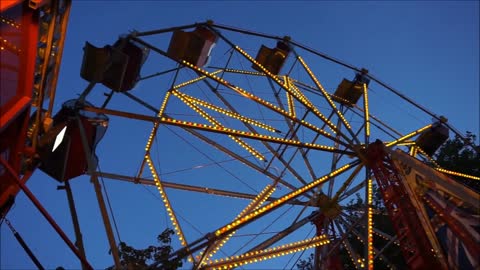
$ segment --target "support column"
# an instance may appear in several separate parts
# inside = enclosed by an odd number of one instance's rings
[[[92,154],[90,149],[88,143],[85,130],[82,122],[79,116],[77,114],[77,120],[82,141],[82,143],[87,162],[88,162],[88,172],[91,176],[91,181],[94,186],[95,191],[106,232],[110,247],[115,266],[115,269],[121,269],[121,266],[117,247],[116,242],[108,214],[105,204],[99,181],[97,175],[93,172],[95,172],[95,166],[92,159]]]
[[[69,181],[65,181],[65,186],[64,186],[60,188],[64,188],[67,194],[67,198],[72,218],[72,221],[75,233],[76,239],[75,244],[77,247],[81,255],[86,258],[85,251],[83,244],[83,240],[82,236],[79,222],[73,197],[73,194],[70,186]],[[82,270],[86,270],[86,265],[82,263]]]
[[[18,176],[13,169],[6,160],[0,157],[0,162],[7,170],[13,177],[16,183],[22,190],[35,206],[50,224],[76,256],[79,258],[82,264],[86,265],[88,270],[93,270],[93,268],[79,252],[73,243],[69,239],[67,236],[50,215],[24,183]],[[32,171],[23,176],[28,179],[31,175]]]

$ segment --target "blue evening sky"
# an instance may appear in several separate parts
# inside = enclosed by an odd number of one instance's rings
[[[119,35],[132,30],[144,31],[204,21],[210,19],[217,23],[282,36],[288,35],[298,42],[358,67],[366,67],[372,74],[438,115],[444,115],[460,132],[471,131],[479,136],[479,1],[473,1],[370,1],[125,1],[74,1],[72,8],[57,92],[55,110],[59,109],[63,101],[77,97],[87,84],[79,75],[84,43],[88,41],[97,46],[114,43]],[[105,180],[122,239],[140,248],[154,243],[156,235],[167,226],[165,211],[154,188]],[[44,266],[51,269],[60,266],[77,270],[81,265],[53,230],[23,194],[19,194],[16,203],[8,217]],[[137,169],[150,125],[111,117],[109,130],[98,148],[101,170],[132,175]],[[97,269],[113,265],[92,186],[87,176],[72,180],[88,260]],[[383,119],[401,132],[406,133],[428,124],[432,119],[378,86],[370,105],[376,116]],[[56,190],[57,182],[38,170],[29,180],[28,185],[34,193],[69,236],[74,238],[65,192]],[[191,230],[192,239],[201,235],[195,232],[208,233],[208,222],[223,226],[232,218],[215,214],[228,211],[229,205],[221,205],[221,200],[215,205],[198,205],[190,201],[189,194],[172,191],[176,206],[185,217],[198,215],[194,225],[184,225]],[[34,266],[4,224],[0,233],[0,269],[32,269]],[[147,82],[139,84],[134,93],[147,98],[154,106],[158,106],[163,98],[165,89]],[[320,63],[321,59],[306,55],[306,61],[317,68],[314,73],[321,79],[324,72],[331,79],[336,65]],[[175,149],[168,148],[175,169],[188,168],[210,162],[196,163],[185,156],[175,156]],[[353,73],[343,69],[324,85],[332,92],[343,77],[352,79]],[[258,265],[248,265],[245,269],[269,268],[280,269],[288,262],[281,259]],[[142,74],[150,74],[162,70],[163,60],[148,64]],[[249,37],[236,36],[236,41],[243,43],[254,53],[260,44],[251,42]],[[101,94],[107,90],[98,86],[90,101],[101,106]],[[114,108],[131,109],[125,99],[113,99]],[[194,172],[171,179],[181,181],[180,177],[195,177]],[[222,57],[222,53],[213,51],[212,57]],[[238,167],[231,166],[230,170],[242,172]],[[235,189],[235,186],[219,186],[226,189]],[[288,270],[294,265],[289,261]],[[182,144],[178,138],[175,143]],[[184,143],[179,148],[186,148]]]

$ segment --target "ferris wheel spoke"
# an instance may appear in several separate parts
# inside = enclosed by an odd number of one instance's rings
[[[174,212],[169,199],[165,191],[161,181],[155,168],[150,156],[147,154],[147,165],[148,165],[158,190],[160,194],[166,210],[176,233],[180,242],[183,247],[187,247],[189,245],[186,241],[185,236],[176,216],[175,212]],[[193,257],[190,253],[189,257],[191,261],[195,261]]]
[[[347,227],[352,226],[352,230],[351,231],[364,246],[365,241],[366,242],[367,242],[367,238],[363,235],[353,226],[349,223],[341,218],[342,219],[339,219],[340,224],[342,224]],[[384,249],[380,250],[376,248],[372,247],[372,257],[374,253],[375,255],[376,256],[372,258],[372,260],[378,257],[382,259],[387,265],[387,266],[390,270],[392,266],[392,264],[388,258],[383,255],[383,253]],[[358,258],[357,261],[358,263]],[[362,261],[363,263],[363,258]]]
[[[318,212],[314,212],[308,216],[296,221],[293,223],[288,227],[269,238],[260,243],[248,251],[248,252],[252,252],[262,250],[267,248],[271,246],[292,233],[299,229],[303,226],[307,224],[318,215]]]
[[[261,261],[278,257],[283,256],[307,249],[327,244],[330,242],[326,235],[321,235],[312,238],[296,242],[267,249],[256,251],[249,252],[239,255],[221,259],[208,263],[205,267],[205,269],[228,269],[259,261]]]
[[[369,143],[370,131],[369,106],[368,95],[368,91],[367,84],[365,83],[363,83],[363,87],[364,115],[364,120],[365,140],[365,144],[367,144]]]
[[[328,133],[324,131],[325,124],[320,128],[317,127],[307,122],[303,118],[299,119],[290,115],[283,107],[278,107],[257,97],[256,96],[245,91],[244,95],[250,95],[258,104],[262,105],[272,110],[276,113],[283,116],[288,124],[288,119],[298,124],[298,129],[300,126],[305,127],[315,132],[319,135],[322,135],[335,141],[336,142],[348,147],[348,145],[340,141]],[[233,105],[230,104],[218,91],[214,91],[216,96],[233,112],[237,113]],[[209,87],[213,87],[206,81],[205,81]],[[331,116],[327,119],[328,121]],[[270,105],[266,106],[265,105]]]
[[[339,155],[336,153],[334,153],[332,157],[331,168],[331,170],[335,170],[337,168],[337,164],[340,160],[342,156],[343,155]],[[328,197],[332,197],[333,189],[335,181],[335,178],[330,181],[329,180],[327,195]],[[340,119],[338,119],[338,123],[337,125],[340,132],[341,130]],[[340,146],[336,143],[335,142],[334,147],[338,149],[339,147]],[[339,137],[341,133],[337,133],[336,136]],[[343,108],[343,105],[342,104],[340,110],[344,109]],[[335,114],[334,113],[332,110],[331,115]]]
[[[189,100],[181,93],[177,91],[173,91],[173,95],[174,95],[195,111],[205,119],[215,126],[213,127],[225,129],[225,126],[198,106],[194,104],[191,100]],[[257,158],[262,161],[266,161],[266,158],[258,151],[247,143],[241,139],[237,137],[232,135],[228,135],[230,138]]]
[[[203,75],[181,83],[176,85],[172,86],[171,90],[178,90],[187,86],[198,82],[204,80],[208,78],[206,75]],[[218,69],[210,73],[212,76],[224,71],[222,69]]]
[[[374,115],[370,113],[370,110],[368,113],[368,121],[370,126],[373,126],[387,135],[393,139],[402,136],[402,133],[391,127],[391,125],[388,125],[384,122]],[[367,111],[355,104],[353,104],[353,108],[349,108],[349,112],[350,111],[356,115],[365,118]],[[368,101],[368,96],[367,99]]]
[[[352,143],[348,136],[341,133],[338,125],[336,126],[330,121],[331,117],[335,114],[334,110],[329,117],[325,117],[314,104],[314,103],[310,101],[306,95],[305,96],[296,85],[297,81],[292,79],[288,77],[285,77],[285,83],[287,87],[285,88],[287,93],[289,93],[295,97],[298,102],[299,102],[307,108],[307,110],[313,112],[324,124],[322,130],[326,124],[334,133],[338,133],[336,137],[332,139],[335,143],[339,143],[349,148]],[[339,133],[342,137],[342,138],[346,140],[348,144],[343,143],[338,137]]]
[[[373,270],[374,266],[374,257],[373,234],[373,182],[371,174],[367,168],[366,173],[366,179],[365,179],[367,187],[365,196],[366,198],[366,205],[367,217],[366,224],[367,228],[366,230],[367,238],[366,242],[367,244],[365,250],[367,261],[367,267],[369,270]]]
[[[358,255],[353,249],[348,239],[348,235],[351,233],[354,227],[352,226],[346,226],[347,230],[345,232],[343,229],[338,220],[334,221],[334,222],[338,230],[342,235],[346,235],[347,237],[343,238],[341,241],[347,252],[347,253],[351,260],[353,265],[354,265],[355,269],[358,269],[358,267],[361,261],[360,257]]]
[[[313,149],[321,151],[332,152],[344,153],[350,155],[355,155],[355,153],[350,151],[339,150],[329,146],[303,142],[294,140],[285,139],[278,137],[247,132],[229,128],[224,128],[213,126],[203,124],[180,120],[168,117],[163,117],[159,119],[154,117],[150,117],[140,116],[136,115],[140,118],[145,119],[150,119],[154,121],[158,121],[165,124],[187,128],[202,130],[217,133],[236,136],[246,138],[262,141],[284,144],[293,146],[306,148]],[[116,112],[110,111],[112,114]]]
[[[343,201],[344,200],[350,196],[356,193],[360,190],[366,186],[366,182],[364,181],[362,181],[356,185],[349,190],[345,191],[339,198],[339,201]]]
[[[183,93],[181,93],[181,97],[182,96],[193,103],[200,105],[203,107],[207,108],[222,114],[231,118],[237,119],[243,122],[243,123],[247,123],[251,125],[256,126],[271,132],[281,133],[282,132],[269,125],[242,115],[235,111],[230,111],[217,106],[210,103],[194,97]],[[179,91],[175,91],[173,92],[177,92]]]
[[[390,261],[383,253],[391,244],[395,243],[396,239],[398,238],[389,236],[387,234],[383,233],[382,234],[379,230],[375,230],[377,235],[380,235],[380,233],[383,235],[388,236],[389,241],[384,245],[380,251],[376,248],[372,246],[372,254],[370,255],[374,255],[372,259],[374,260],[378,258],[385,262],[386,263],[388,268],[391,269],[395,267],[392,267],[392,263]],[[346,226],[352,226],[352,231],[358,239],[360,239],[362,244],[366,242],[366,240],[365,235],[362,235],[355,227],[361,224],[363,222],[357,222],[362,219],[360,218],[354,218],[347,215],[342,215],[342,217],[340,223],[342,223]],[[353,224],[358,224],[356,225],[351,225]],[[349,221],[346,220],[348,219]],[[365,226],[360,226],[363,227]]]
[[[351,174],[345,181],[332,198],[332,201],[340,201],[342,200],[341,196],[346,194],[344,193],[363,167],[364,167],[363,164],[359,164]]]
[[[237,216],[234,221],[239,219],[259,208],[271,195],[275,191],[276,187],[276,182],[272,185],[268,185],[248,204]],[[198,266],[203,266],[207,260],[211,262],[211,257],[237,232],[233,230],[231,233],[223,237],[219,238],[210,245],[206,247],[206,250],[199,255],[199,259]]]
[[[308,74],[312,80],[321,92],[328,102],[329,104],[336,113],[341,120],[344,125],[356,143],[359,144],[360,142],[353,132],[351,126],[348,122],[344,116],[337,108],[335,104],[321,84],[305,62],[301,56],[297,56],[297,58]]]
[[[402,135],[401,133],[385,123],[378,118],[374,115],[369,112],[369,120],[370,126],[373,126],[387,135],[393,139]],[[365,117],[365,110],[364,110],[357,105],[355,103],[353,108],[349,108],[349,111],[356,115],[360,117]]]
[[[244,97],[257,103],[280,115],[287,117],[291,120],[301,124],[303,126],[315,132],[321,133],[324,136],[345,146],[350,148],[350,145],[338,140],[333,136],[324,130],[317,127],[305,121],[302,121],[296,118],[291,116],[289,112],[281,109],[275,105],[237,86],[235,86],[229,82],[212,74],[207,71],[192,64],[186,61],[182,60],[182,64],[186,65],[195,71],[208,77],[214,80],[230,89]],[[329,121],[317,110],[316,111],[317,116],[328,123],[330,127],[334,125]],[[279,84],[284,85],[278,78],[274,77]],[[347,136],[343,137],[348,140]],[[213,91],[217,93],[219,91]]]
[[[382,247],[382,249],[378,251],[375,248],[375,255],[374,259],[376,260],[378,258],[383,261],[387,264],[386,266],[390,269],[395,270],[396,268],[385,255],[383,255],[386,249],[390,247],[395,240],[396,238],[396,236],[393,240],[393,241],[390,241]]]
[[[317,88],[313,86],[309,85],[297,80],[293,80],[296,86],[297,85],[299,86],[298,87],[303,89],[313,94],[323,96],[323,94],[319,93]],[[346,109],[361,117],[365,117],[365,110],[364,110],[355,104],[353,104],[354,108],[360,111],[361,111],[361,113],[357,112],[357,111],[350,108]],[[369,113],[368,117],[373,119],[380,123],[382,125],[386,127],[398,135],[402,135],[399,132],[393,129],[385,124],[377,118]],[[389,135],[393,138],[395,138],[395,136],[385,130],[377,124],[369,120],[369,124],[373,125],[384,132]],[[350,144],[354,143],[350,140],[348,140],[348,136],[347,136],[342,133],[341,134],[345,140],[346,139]],[[336,132],[340,132],[340,126],[338,123]],[[359,132],[360,131],[357,131],[354,137],[358,138]],[[335,114],[335,110],[332,110],[332,114]],[[327,93],[330,98],[332,95]],[[363,129],[361,127],[359,130]],[[341,118],[338,119],[341,121]],[[368,101],[368,96],[367,99]]]
[[[203,193],[208,194],[219,196],[250,200],[255,198],[258,195],[252,194],[233,191],[220,189],[211,187],[200,186],[181,184],[173,182],[162,180],[162,184],[164,188],[180,190]],[[122,181],[150,186],[156,186],[155,181],[148,179],[139,177],[122,175],[105,172],[93,172],[98,176],[113,180],[117,180]],[[308,202],[305,202],[297,200],[292,200],[286,204],[304,206],[308,205]],[[274,201],[279,199],[274,197],[269,197],[265,200],[270,202]]]
[[[245,57],[254,65],[262,70],[269,78],[275,82],[282,88],[286,91],[293,95],[297,100],[308,108],[312,110],[321,120],[328,124],[332,131],[336,132],[336,128],[331,122],[327,120],[325,116],[322,115],[318,109],[316,109],[312,102],[309,102],[307,98],[303,94],[299,94],[301,91],[294,91],[295,88],[290,88],[291,85],[295,86],[289,82],[288,77],[286,77],[286,81],[284,82],[281,81],[278,76],[275,75],[270,72],[263,66],[254,59],[247,53],[238,46],[235,46],[233,43],[229,42],[231,46]],[[331,137],[327,132],[326,136]],[[344,137],[347,139],[348,141],[348,137]]]
[[[181,69],[185,67],[182,66],[178,66],[180,67],[177,67],[163,71],[154,73],[154,74],[147,75],[139,78],[138,81],[140,81],[144,80],[149,79],[163,75],[171,73]]]
[[[331,178],[341,174],[349,169],[354,166],[359,164],[361,162],[357,160],[356,161],[349,163],[334,171],[321,177],[316,180],[285,195],[277,200],[273,202],[268,204],[252,213],[245,216],[239,220],[228,224],[224,226],[220,229],[215,232],[215,235],[218,237],[229,233],[234,230],[251,222],[278,208],[283,205],[288,201],[297,197],[305,193],[310,191]]]
[[[240,69],[224,68],[213,66],[209,66],[209,68],[217,69],[221,69],[226,73],[233,73],[237,74],[250,75],[263,77],[267,76],[265,74],[261,72],[257,72],[246,70]]]
[[[302,182],[302,184],[306,184],[306,181],[295,171],[297,170],[292,170],[291,163],[294,159],[298,150],[303,148],[295,148],[294,153],[290,157],[288,161],[284,161],[283,157],[289,145],[284,145],[280,144],[274,151],[274,157],[278,159],[284,166],[283,171],[279,173],[282,175],[288,169],[296,178]],[[285,121],[288,127],[288,131],[284,137],[286,139],[293,139],[298,141],[300,140],[296,134],[301,126],[297,124],[294,130],[294,125],[285,117]],[[280,108],[284,109],[283,103],[276,94],[276,98]],[[310,163],[304,160],[305,163],[311,175],[312,175],[312,172]],[[267,169],[272,165],[273,161],[273,157],[267,165],[266,168]],[[301,120],[303,121],[309,112],[307,110]],[[314,179],[316,178],[311,178]]]
[[[317,178],[312,166],[307,156],[307,152],[302,148],[296,148],[294,152],[291,156],[288,163],[290,163],[295,157],[300,150],[300,154],[301,153],[303,161],[309,172],[310,176],[312,180]],[[294,130],[292,123],[286,118],[286,122],[289,128],[287,135],[291,134],[290,137],[292,139],[299,140],[297,133],[301,125],[297,125]],[[292,114],[292,110],[294,113],[293,103],[293,99],[288,101],[289,105],[289,110],[294,118],[297,114]],[[284,105],[278,95],[275,95],[280,108],[284,109]],[[307,110],[302,117],[300,121],[304,121],[310,111],[311,110]],[[318,138],[321,135],[317,132],[311,143],[315,143]],[[282,151],[280,155],[283,155],[287,149],[287,146],[285,146]],[[288,83],[289,80],[288,77],[285,77],[285,81]],[[293,96],[287,92],[286,92],[287,96]],[[321,129],[323,129],[326,124],[324,123]],[[337,145],[338,143],[336,140],[335,144]],[[280,150],[280,147],[276,150]],[[292,103],[292,105],[289,104]]]
[[[310,175],[311,179],[315,179],[317,178],[314,171],[312,166],[307,157],[305,153],[306,151],[302,148],[295,148],[294,152],[291,155],[288,161],[286,162],[289,164],[293,161],[298,152],[300,152],[302,155],[302,159],[308,170]],[[282,174],[283,174],[287,168],[285,167],[282,172],[279,173]],[[267,166],[267,168],[269,167],[271,163]],[[306,182],[303,182],[303,184],[306,184]],[[314,143],[314,142],[315,141],[311,142]],[[286,149],[286,148],[287,147],[283,148]]]
[[[385,143],[387,147],[390,147],[398,144],[419,134],[428,129],[432,127],[432,124],[429,124],[408,134],[397,139],[393,141]]]
[[[260,141],[273,155],[276,158],[281,162],[284,167],[290,171],[295,178],[303,184],[306,184],[306,182],[300,174],[290,166],[290,161],[286,161],[282,158],[282,154],[278,154],[278,149],[276,150],[266,141]],[[240,115],[231,103],[227,100],[217,91],[214,92],[220,100],[229,108],[231,112],[237,115]],[[245,127],[253,133],[257,133],[255,129],[251,126],[256,124],[247,121],[242,121]],[[269,162],[265,169],[267,171],[273,161],[273,157]],[[273,128],[270,128],[269,131],[273,131],[277,133],[281,133],[279,131]],[[278,148],[279,148],[283,145],[281,143]]]
[[[338,235],[334,235],[335,239],[334,237],[333,243],[329,245],[329,251],[322,255],[323,256],[321,260],[317,260],[317,263],[316,268],[320,268],[319,264],[323,263],[326,259],[332,256],[335,256],[339,249],[340,245],[342,245],[344,240],[346,240],[351,231],[352,227],[351,226],[349,230],[343,231],[343,230],[334,219],[330,223],[332,227],[332,229],[334,232],[336,227],[338,232],[339,237],[336,236]],[[357,224],[361,222],[357,221]]]
[[[307,209],[308,208],[312,206],[313,206],[313,199],[316,197],[312,197],[309,201],[305,202],[303,206],[295,218],[294,220],[293,218],[292,224],[295,224],[300,218]]]
[[[373,231],[374,233],[381,238],[396,245],[399,245],[399,243],[396,235],[390,235],[382,231],[375,227],[374,226]],[[358,222],[362,219],[360,218],[355,218],[348,215],[344,213],[341,213],[342,217],[350,224],[356,223],[363,227],[366,227],[360,223]]]
[[[309,111],[311,111],[326,125],[335,133],[339,132],[338,131],[338,127],[333,124],[330,120],[330,117],[326,118],[314,104],[314,103],[310,101],[308,97],[302,93],[295,84],[295,81],[286,75],[284,79],[285,80],[283,88],[285,89],[286,93],[293,97]]]

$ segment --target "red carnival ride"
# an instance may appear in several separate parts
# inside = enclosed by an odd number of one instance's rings
[[[480,249],[479,222],[479,194],[446,175],[458,175],[479,181],[479,177],[460,174],[440,168],[431,157],[448,137],[450,129],[459,135],[443,118],[435,115],[369,74],[367,70],[354,67],[309,48],[286,37],[278,37],[207,22],[145,32],[133,32],[104,47],[85,43],[81,75],[89,84],[79,99],[66,101],[54,116],[52,109],[70,7],[70,0],[33,1],[1,1],[0,40],[1,44],[0,139],[0,215],[5,217],[21,189],[50,223],[81,262],[83,269],[92,269],[86,258],[80,235],[80,227],[73,207],[71,207],[77,241],[73,244],[27,187],[26,182],[37,167],[64,184],[70,195],[69,179],[88,173],[92,177],[116,269],[122,268],[116,242],[97,176],[156,186],[182,247],[170,255],[171,260],[187,258],[193,269],[229,269],[314,248],[315,269],[369,268],[452,269],[478,269]],[[181,131],[251,170],[253,176],[267,181],[250,183],[258,193],[248,192],[207,181],[178,182],[159,172],[156,157],[150,153],[155,144],[169,144],[167,137],[157,140],[163,129]],[[106,115],[149,121],[152,125],[137,175],[129,176],[100,172],[97,168],[96,146],[105,133],[109,119]],[[373,83],[383,87],[422,112],[436,119],[434,123],[403,134],[370,113],[369,88]],[[182,199],[169,190],[188,191],[193,206],[197,195],[222,196],[232,201],[230,212],[222,216],[232,221],[208,221],[210,228],[202,237],[195,237],[185,228],[189,226],[178,219],[174,201]],[[355,72],[354,80],[343,79],[332,94],[325,89],[302,54],[329,61]],[[164,98],[158,107],[131,93],[138,81],[160,76],[170,76],[169,84],[162,85]],[[122,94],[152,114],[107,109],[113,94]],[[172,68],[140,78],[140,71],[150,53],[169,61]],[[240,35],[276,46],[271,49],[261,43],[255,57],[234,42]],[[96,106],[85,100],[98,83],[111,90],[102,106]],[[374,180],[380,192],[384,208],[373,204]],[[274,212],[289,208],[288,222],[278,222]],[[227,50],[228,59],[212,60],[213,50]],[[15,235],[38,267],[43,268],[23,240]],[[304,228],[314,225],[316,236],[305,239]],[[237,209],[232,202],[238,199],[249,199],[249,204]],[[375,222],[387,222],[392,229],[386,233]],[[261,238],[262,233],[272,225],[276,234]],[[164,38],[162,50],[150,37]],[[357,193],[362,199],[354,204],[346,203]],[[370,141],[371,133],[382,140]],[[330,164],[318,166],[318,162],[328,160]],[[401,254],[391,255],[396,247]]]

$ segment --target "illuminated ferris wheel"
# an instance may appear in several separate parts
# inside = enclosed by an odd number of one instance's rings
[[[472,209],[478,213],[478,194],[445,176],[454,173],[440,168],[431,157],[453,130],[444,117],[437,116],[374,77],[365,69],[356,68],[301,44],[288,37],[280,37],[216,24],[208,22],[145,32],[133,32],[120,38],[113,44],[102,47],[85,43],[81,75],[89,84],[79,98],[65,102],[47,128],[40,128],[38,118],[31,137],[38,155],[27,164],[38,167],[58,181],[65,182],[84,173],[91,175],[98,196],[115,265],[121,268],[115,239],[101,193],[98,176],[157,187],[162,206],[176,235],[173,245],[179,247],[169,255],[172,260],[181,259],[193,269],[228,269],[258,265],[270,260],[283,260],[285,265],[294,265],[302,255],[312,252],[315,269],[384,269],[437,267],[441,269],[457,269],[463,266],[450,257],[453,252],[441,234],[446,231],[460,242],[469,266],[478,267],[479,234],[466,228],[461,216]],[[113,157],[107,153],[94,152],[106,131],[120,125],[125,118],[144,124],[125,127],[123,136],[134,146],[133,138],[141,138],[144,144],[130,156],[128,167],[137,168],[135,174],[101,171],[96,163]],[[410,130],[398,124],[398,115],[390,113],[388,99],[395,99],[435,122],[424,125],[410,125]],[[95,94],[95,87],[101,84],[109,90],[105,97]],[[457,210],[448,212],[449,202],[461,201]],[[111,138],[119,134],[110,130],[106,132]],[[123,102],[115,102],[114,96],[122,96]],[[84,252],[76,255],[84,259]]]
[[[438,266],[445,267],[449,264],[436,237],[424,204],[432,206],[438,197],[422,184],[409,182],[409,170],[427,171],[439,179],[445,178],[424,164],[429,162],[436,166],[431,156],[448,137],[449,129],[444,118],[435,115],[368,74],[368,70],[352,67],[293,41],[288,37],[277,37],[215,24],[209,22],[148,32],[132,33],[111,46],[100,48],[86,44],[81,76],[92,84],[100,82],[147,110],[150,114],[109,108],[107,99],[101,108],[86,105],[81,110],[151,122],[152,126],[139,165],[138,173],[129,180],[156,186],[182,248],[171,254],[172,258],[188,258],[194,269],[228,269],[301,252],[312,247],[315,251],[314,262],[317,268],[381,268]],[[435,119],[435,123],[412,128],[408,133],[397,131],[394,122],[377,117],[372,112],[377,104],[370,105],[369,96],[372,88],[376,92],[389,90],[412,106]],[[326,87],[322,79],[337,78],[318,68],[326,62],[350,70],[351,78]],[[143,98],[141,91],[130,91],[138,81],[157,79],[156,96],[163,101],[155,102],[149,97]],[[154,74],[140,79],[139,72],[148,55],[150,60],[169,66]],[[435,180],[434,187],[444,190],[451,190],[452,181]],[[383,198],[383,205],[374,205],[374,180]],[[126,180],[126,176],[97,172],[101,176]],[[467,192],[471,198],[467,200],[471,205],[477,195]],[[390,225],[376,228],[374,220]],[[192,224],[205,224],[194,233]],[[479,246],[475,243],[468,252],[474,252]]]

